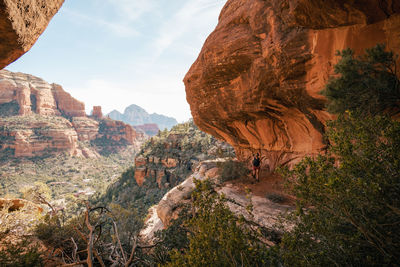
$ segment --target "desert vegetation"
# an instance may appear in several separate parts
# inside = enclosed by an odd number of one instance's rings
[[[50,191],[50,201],[56,207],[74,211],[77,207],[76,203],[82,200],[86,200],[95,193],[104,193],[109,185],[117,180],[122,172],[133,165],[135,152],[133,148],[129,147],[122,152],[95,158],[77,158],[62,154],[50,157],[43,156],[26,159],[9,158],[1,163],[0,170],[0,193],[3,197],[10,198],[17,198],[23,196],[23,191],[33,187],[35,183],[40,183],[46,185]]]

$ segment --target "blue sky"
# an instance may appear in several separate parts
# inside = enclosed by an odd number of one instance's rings
[[[63,6],[50,23],[48,27],[30,51],[6,68],[12,71],[18,71],[38,76],[49,82],[61,84],[67,92],[76,98],[85,102],[88,113],[94,105],[101,105],[104,113],[116,109],[122,112],[127,105],[134,104],[141,106],[148,111],[175,117],[179,121],[185,121],[191,117],[189,106],[186,101],[185,91],[182,79],[198,55],[205,40],[217,24],[218,16],[226,0],[66,0]]]

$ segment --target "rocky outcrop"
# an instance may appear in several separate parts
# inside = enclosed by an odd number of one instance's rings
[[[0,69],[14,61],[30,49],[40,35],[46,28],[49,22],[63,4],[64,0],[21,0],[17,1],[11,0],[0,0]]]
[[[103,116],[102,110],[101,106],[93,106],[93,109],[91,115],[95,118],[102,118]]]
[[[149,185],[161,189],[172,188],[185,179],[188,175],[192,173],[192,168],[197,165],[200,161],[211,159],[225,155],[233,156],[234,152],[231,146],[208,135],[200,131],[191,121],[185,123],[179,124],[169,131],[164,131],[148,140],[141,148],[141,150],[135,160],[135,178],[138,185],[142,187],[147,180]]]
[[[53,84],[51,85],[42,79],[29,74],[19,73],[15,73],[5,70],[0,70],[0,105],[16,101],[19,106],[19,115],[28,115],[34,113],[41,115],[64,115],[69,117],[80,116],[86,116],[84,103],[77,100],[68,93],[64,91],[60,85]]]
[[[119,142],[123,140],[125,140],[127,143],[132,145],[136,143],[137,137],[136,131],[133,128],[133,127],[120,121],[116,121],[109,119],[103,119],[105,120],[100,120],[99,129],[99,133],[97,137],[98,138],[104,138],[112,140]]]
[[[198,58],[184,78],[187,96],[195,123],[203,130],[235,146],[237,156],[243,160],[248,159],[254,151],[261,152],[267,159],[263,162],[269,165],[271,169],[280,164],[292,164],[306,155],[312,155],[323,151],[326,146],[323,137],[325,122],[332,117],[325,110],[325,100],[319,93],[323,88],[333,71],[333,67],[337,59],[334,52],[350,47],[358,53],[379,43],[385,43],[390,50],[400,53],[400,5],[399,1],[358,0],[354,1],[290,0],[228,0],[221,13],[217,27],[207,39]]]
[[[139,186],[143,186],[144,180],[154,178],[159,188],[169,188],[170,184],[176,182],[177,178],[173,173],[177,167],[182,167],[182,163],[179,158],[166,157],[162,159],[158,157],[151,156],[146,158],[141,155],[135,158],[135,172],[134,176],[136,181]]]
[[[32,209],[32,211],[35,211],[40,213],[43,212],[43,208],[40,207],[40,206],[29,201],[24,199],[10,199],[0,198],[0,210],[5,209],[9,212],[19,211],[25,207],[29,206],[29,209]]]
[[[52,90],[55,101],[58,109],[60,113],[66,116],[71,117],[79,117],[86,116],[85,108],[85,104],[83,102],[79,101],[72,97],[69,93],[65,92],[61,86],[56,84],[52,84]]]
[[[71,155],[89,157],[98,157],[97,151],[115,153],[127,146],[138,145],[144,137],[136,133],[133,127],[120,121],[102,118],[101,109],[98,109],[97,116],[90,118],[86,116],[84,103],[75,99],[60,86],[55,84],[51,85],[39,78],[28,74],[10,72],[6,70],[0,70],[0,148],[5,156],[24,157],[31,157],[64,153]]]
[[[0,121],[0,131],[1,145],[0,149],[4,151],[9,151],[13,154],[9,156],[20,157],[30,157],[46,155],[63,152],[72,155],[78,155],[79,152],[77,143],[78,137],[76,132],[69,121],[61,117],[47,117],[35,115],[29,116],[22,116],[3,118]]]
[[[85,117],[76,117],[72,118],[72,124],[76,131],[78,135],[79,140],[82,141],[90,141],[96,139],[97,136],[99,131],[99,122],[95,120]]]
[[[141,131],[142,132],[149,136],[155,136],[158,132],[159,131],[159,127],[154,123],[150,123],[148,124],[138,125],[134,126],[135,130]]]
[[[215,189],[219,194],[224,194],[228,202],[228,206],[236,215],[242,215],[247,219],[252,221],[258,225],[272,230],[279,221],[279,215],[285,212],[293,210],[293,206],[285,204],[274,203],[266,198],[254,195],[247,195],[243,192],[243,188],[234,185],[229,183],[223,184],[219,181],[218,170],[218,162],[224,161],[222,159],[203,161],[198,165],[193,174],[180,184],[169,191],[161,200],[157,205],[150,208],[144,228],[140,231],[140,236],[143,242],[148,243],[152,243],[155,232],[169,226],[172,219],[176,219],[183,205],[189,202],[191,194],[195,187],[194,178],[201,181],[208,179],[217,185]],[[246,208],[250,202],[253,204],[253,216],[250,216]],[[289,230],[291,226],[284,224]]]

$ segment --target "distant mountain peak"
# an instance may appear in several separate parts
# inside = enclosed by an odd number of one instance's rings
[[[143,125],[148,124],[157,124],[158,128],[162,130],[166,128],[169,129],[178,123],[175,118],[170,117],[160,114],[155,113],[149,114],[146,110],[136,104],[132,104],[125,108],[124,113],[121,113],[115,109],[106,115],[115,120],[120,120],[133,126]]]

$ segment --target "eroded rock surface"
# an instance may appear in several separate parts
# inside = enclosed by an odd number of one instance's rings
[[[221,13],[217,27],[207,39],[199,56],[190,69],[184,79],[187,96],[195,123],[203,130],[233,145],[239,158],[243,160],[248,159],[254,151],[260,152],[267,158],[263,162],[273,170],[279,164],[292,164],[306,155],[312,155],[323,151],[326,146],[322,137],[325,129],[325,122],[332,117],[325,110],[325,100],[319,93],[323,88],[333,71],[333,67],[338,59],[334,52],[350,47],[358,53],[379,43],[385,43],[390,50],[400,53],[400,1],[358,0],[354,1],[268,0],[228,0]]]
[[[29,74],[11,72],[6,70],[0,70],[0,105],[15,101],[19,106],[19,115],[29,115],[35,113],[41,115],[63,115],[71,117],[86,116],[84,103],[73,98],[69,93],[65,92],[61,86],[56,84],[50,84],[42,79]]]
[[[86,116],[84,103],[74,98],[59,85],[48,83],[42,79],[28,74],[11,72],[6,70],[0,70],[0,151],[2,151],[2,157],[32,157],[62,153],[66,153],[72,156],[99,157],[98,153],[115,153],[129,145],[138,146],[142,138],[130,125],[99,116],[90,118]]]
[[[65,0],[0,0],[0,69],[14,61],[30,49],[45,29],[51,19],[61,7],[64,1]]]

